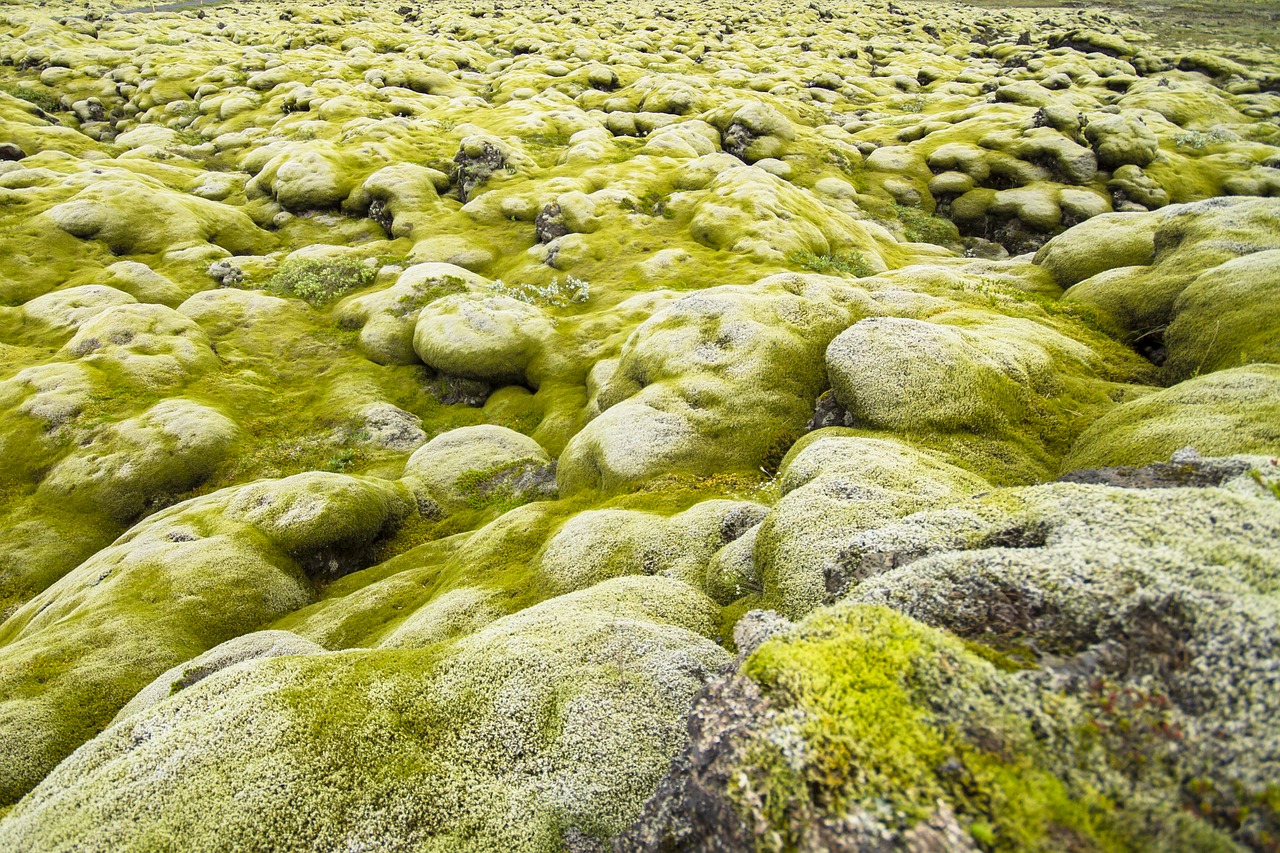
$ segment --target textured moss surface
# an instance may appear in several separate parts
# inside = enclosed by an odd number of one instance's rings
[[[1123,11],[874,0],[856,6],[757,4],[277,3],[135,8],[120,1],[0,6],[0,826],[3,849],[605,849],[637,818],[684,741],[696,693],[722,676],[786,708],[733,790],[765,846],[828,848],[921,831],[982,849],[1141,847],[1143,819],[1184,847],[1223,838],[1262,850],[1279,837],[1260,778],[1195,770],[1207,787],[1143,780],[1136,800],[1103,771],[1145,744],[1080,734],[1093,694],[1054,690],[1057,624],[989,644],[908,597],[935,582],[910,581],[875,600],[908,615],[833,602],[950,550],[1034,549],[1046,565],[1009,564],[1059,580],[1086,564],[1108,594],[1164,596],[1190,524],[1215,528],[1195,560],[1248,578],[1177,588],[1183,596],[1269,597],[1273,566],[1263,544],[1280,448],[1276,261],[1280,248],[1280,62],[1266,44],[1176,45]],[[1104,488],[1066,489],[1080,518],[1113,511],[1090,535],[1123,542],[1144,524],[1153,543],[1130,574],[992,519],[1041,511],[1029,489],[1074,469],[1195,458],[1255,453],[1227,491],[1178,489],[1165,514]],[[1222,753],[1243,756],[1280,717],[1261,705],[1247,723],[1225,721]],[[1274,666],[1274,644],[1246,631],[1233,654]],[[734,629],[809,619],[774,645]],[[860,564],[850,554],[878,536],[907,544]],[[1112,624],[1068,607],[1062,621],[1102,637]],[[1187,723],[1187,756],[1209,754],[1213,736]],[[1201,699],[1231,704],[1229,684]]]

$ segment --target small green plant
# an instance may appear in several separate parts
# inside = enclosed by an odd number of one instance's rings
[[[176,141],[184,145],[193,146],[197,146],[203,144],[208,141],[201,133],[191,127],[176,130]]]
[[[353,448],[343,448],[328,458],[323,467],[323,470],[336,473],[340,473],[348,469],[354,463],[357,454]]]
[[[959,235],[955,225],[946,219],[930,215],[920,208],[897,204],[893,205],[894,214],[903,225],[907,240],[911,242],[922,242],[943,245],[955,244],[958,240]]]
[[[631,212],[653,217],[660,216],[667,219],[673,218],[674,214],[669,208],[667,202],[667,197],[656,190],[649,189],[637,199],[628,198],[623,200],[621,204],[623,208]]]
[[[432,280],[415,286],[411,292],[400,295],[396,300],[393,312],[397,316],[405,316],[416,312],[429,303],[448,295],[464,292],[466,288],[464,280],[456,276],[445,276],[439,279]]]
[[[349,292],[371,284],[377,272],[377,267],[355,258],[316,258],[287,261],[272,277],[266,286],[270,290],[303,299],[312,305],[318,307],[337,299]]]
[[[471,509],[482,510],[497,507],[501,513],[536,499],[533,493],[526,493],[517,489],[516,482],[533,468],[532,463],[506,463],[489,468],[467,471],[457,481],[457,487]]]
[[[513,285],[507,285],[500,279],[495,280],[488,286],[490,292],[519,300],[531,304],[541,304],[557,307],[566,307],[571,304],[582,304],[589,300],[590,286],[587,281],[568,275],[563,286],[557,276],[547,286],[540,286],[524,282]]]
[[[1249,472],[1249,476],[1260,486],[1269,491],[1280,501],[1280,480],[1270,481],[1265,480],[1261,472],[1255,469]]]
[[[874,274],[874,270],[863,254],[857,251],[819,255],[809,251],[798,251],[790,253],[787,257],[788,262],[803,269],[821,274],[838,273],[860,277],[865,277]]]
[[[0,84],[0,90],[14,97],[28,102],[46,112],[51,113],[59,111],[61,106],[57,98],[49,94],[35,90],[19,84]]]

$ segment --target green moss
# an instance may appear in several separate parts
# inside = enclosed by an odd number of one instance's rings
[[[736,794],[742,802],[763,803],[768,826],[793,844],[804,827],[795,820],[806,806],[832,816],[860,810],[893,826],[911,825],[934,814],[939,800],[946,802],[974,838],[992,850],[1051,849],[1065,838],[1105,850],[1126,849],[1126,840],[1113,836],[1112,803],[1087,788],[1074,788],[1052,756],[1039,746],[1015,705],[1003,708],[999,695],[982,695],[1001,680],[989,666],[963,649],[959,642],[884,609],[848,607],[816,613],[795,633],[767,642],[747,660],[744,670],[782,710],[795,708],[795,734],[804,740],[790,749],[779,737],[759,742],[746,757],[750,770]]]
[[[906,239],[912,242],[925,242],[945,246],[953,246],[959,243],[960,235],[954,224],[947,219],[928,214],[919,208],[896,204],[893,207],[894,214],[903,225]]]
[[[827,254],[820,255],[809,251],[796,251],[786,256],[789,263],[802,269],[822,274],[839,273],[860,278],[874,274],[874,270],[863,255],[858,252]]]
[[[1280,455],[1280,407],[1277,403],[1280,366],[1256,365],[1212,373],[1136,399],[1108,413],[1083,432],[1062,463],[1063,470],[1119,465],[1138,466],[1167,460],[1177,451],[1190,445],[1207,456],[1239,454]]]
[[[55,113],[62,109],[58,97],[48,92],[39,90],[20,84],[0,84],[0,91],[31,104],[48,113]]]
[[[500,513],[526,503],[534,497],[530,494],[518,492],[510,481],[529,467],[526,462],[515,464],[500,464],[484,469],[474,469],[463,473],[456,482],[456,487],[471,508],[478,510],[497,508]]]
[[[638,199],[627,198],[623,200],[622,207],[628,211],[652,217],[661,217],[671,219],[676,215],[668,206],[668,196],[657,190],[649,188]]]
[[[317,307],[330,303],[352,291],[372,284],[377,271],[376,267],[355,258],[344,257],[340,258],[308,258],[289,261],[282,265],[266,284],[268,290],[302,299]]]

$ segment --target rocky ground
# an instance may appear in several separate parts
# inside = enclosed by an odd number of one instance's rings
[[[295,4],[252,2],[154,12],[92,2],[0,5],[0,849],[21,851],[1280,850],[1280,120],[1275,3],[1215,3],[1212,38],[1186,3],[1079,8],[1001,3],[888,2]]]

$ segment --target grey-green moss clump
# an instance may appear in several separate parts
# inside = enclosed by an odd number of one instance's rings
[[[1068,768],[1100,750],[1072,727],[1085,724],[1080,709],[999,668],[949,634],[928,628],[884,608],[837,604],[761,646],[743,664],[743,675],[759,687],[758,723],[733,748],[745,765],[730,781],[726,798],[758,830],[761,849],[821,849],[823,831],[905,843],[941,844],[947,849],[1052,850],[1065,839],[1085,847],[1158,850],[1173,846],[1230,850],[1227,839],[1166,806],[1147,809],[1135,802],[1119,813],[1102,784]]]

